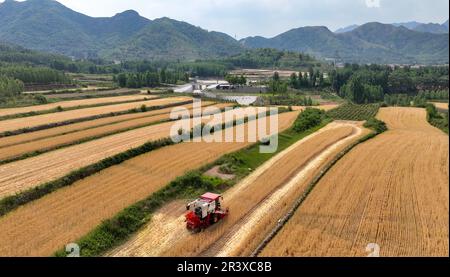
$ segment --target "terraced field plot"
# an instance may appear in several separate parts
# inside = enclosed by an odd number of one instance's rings
[[[172,103],[187,101],[192,98],[186,97],[174,97],[172,98],[168,98],[153,100],[138,102],[97,107],[78,110],[72,110],[63,112],[47,114],[29,117],[6,120],[0,121],[0,133],[28,128],[71,120],[75,119],[84,118],[117,112],[125,111],[136,108],[139,109],[142,105],[146,105],[148,107],[164,105]]]
[[[108,253],[109,256],[193,256],[201,255],[206,256],[222,255],[227,256],[232,252],[241,250],[240,246],[251,251],[250,246],[262,239],[266,230],[278,219],[276,211],[283,212],[283,208],[295,198],[284,192],[277,196],[276,206],[269,214],[266,209],[270,205],[264,201],[280,189],[301,171],[305,175],[303,184],[289,191],[293,195],[300,194],[313,174],[338,148],[336,142],[343,140],[342,145],[357,137],[360,133],[354,125],[338,123],[333,123],[325,128],[296,143],[267,162],[260,167],[248,177],[224,194],[225,206],[230,208],[230,217],[218,225],[206,230],[200,234],[193,235],[186,230],[184,220],[184,209],[175,209],[174,204],[184,207],[184,203],[169,204],[170,208],[164,208],[153,216],[151,222],[143,229],[123,245]],[[331,152],[326,154],[326,158],[321,160],[306,172],[305,167],[321,153],[333,145]],[[256,216],[257,220],[252,221],[252,216]]]
[[[73,132],[66,134],[36,140],[26,143],[18,144],[6,147],[0,147],[0,161],[17,157],[24,154],[36,151],[40,151],[70,144],[81,140],[110,134],[124,130],[141,127],[150,124],[168,120],[170,119],[170,112],[173,108],[166,109],[150,112],[150,116],[114,123],[99,127]],[[219,104],[214,107],[223,108],[229,106],[231,104]],[[179,108],[183,108],[192,109],[192,105],[184,105]],[[61,127],[66,130],[70,129],[70,125]],[[212,102],[204,102],[203,106],[212,104]],[[26,137],[27,138],[34,135],[33,133]],[[104,122],[107,120],[102,120],[100,121]]]
[[[86,106],[106,104],[111,104],[121,102],[126,102],[143,100],[155,98],[157,96],[153,96],[141,94],[139,95],[120,96],[112,97],[98,98],[58,102],[49,104],[24,107],[16,108],[0,109],[0,117],[10,115],[27,113],[34,112],[45,111],[55,109],[58,107],[67,108],[72,108],[82,106]]]
[[[376,138],[358,146],[337,163],[318,184],[290,221],[262,252],[262,256],[367,256],[366,248],[369,243],[379,244],[381,256],[449,256],[449,137],[427,123],[425,110],[413,108],[383,108],[377,116],[387,123],[390,130]]]
[[[165,185],[176,177],[213,161],[226,153],[230,153],[247,146],[253,142],[244,142],[240,143],[183,143],[167,147],[145,154],[103,171],[19,208],[6,216],[0,218],[0,256],[45,256],[51,254],[68,243],[74,241],[91,230],[104,220],[111,217],[126,207],[148,196]],[[296,118],[298,112],[280,114],[279,130],[284,130],[290,127]],[[213,136],[222,136],[216,132]]]
[[[120,123],[133,120],[141,119],[158,115],[170,113],[173,109],[173,107],[161,109],[140,113],[135,113],[103,118],[77,123],[52,128],[13,136],[0,138],[0,149],[6,147],[16,145],[47,138],[54,137],[98,127]],[[192,103],[187,105],[183,105],[182,107],[188,108],[192,107]],[[210,102],[203,102],[204,106],[212,104]]]
[[[174,121],[137,129],[125,132],[65,148],[46,153],[35,157],[6,164],[0,166],[0,199],[2,198],[56,179],[66,175],[74,170],[94,163],[111,156],[142,145],[147,142],[169,137]],[[207,122],[211,121],[210,117],[205,117],[202,121]]]

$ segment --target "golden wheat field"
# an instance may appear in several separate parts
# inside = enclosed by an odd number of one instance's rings
[[[30,142],[42,139],[64,135],[93,128],[105,126],[107,125],[121,123],[127,121],[141,119],[148,117],[164,114],[168,114],[175,108],[171,107],[169,108],[159,109],[141,113],[135,113],[103,118],[83,122],[66,125],[29,133],[20,134],[18,135],[0,138],[0,149],[6,147]],[[186,105],[178,105],[177,107],[190,109],[193,104],[188,104]],[[207,102],[203,101],[203,106],[208,106],[212,104],[212,102]]]
[[[234,235],[238,233],[248,219],[247,216],[263,208],[264,212],[258,214],[258,218],[250,228],[254,231],[259,225],[259,221],[265,217],[273,215],[267,213],[262,205],[265,199],[285,184],[292,178],[313,159],[327,148],[343,138],[351,135],[354,131],[353,127],[347,126],[345,127],[332,129],[315,135],[313,139],[307,140],[303,143],[298,144],[298,147],[291,149],[282,159],[271,165],[268,169],[251,181],[245,180],[244,185],[238,186],[225,194],[223,199],[227,199],[226,205],[232,211],[226,221],[215,228],[209,229],[187,240],[180,240],[161,255],[168,256],[216,256],[224,247],[234,248],[243,243],[242,241],[237,243],[233,242]],[[280,200],[290,195],[285,194],[277,200]],[[244,237],[244,233],[237,236],[242,240]],[[302,184],[304,189],[308,182]],[[257,236],[250,239],[256,241]],[[313,178],[313,171],[309,172]],[[184,234],[188,231],[184,229]]]
[[[163,105],[186,101],[190,100],[192,98],[184,97],[174,97],[168,98],[150,100],[130,103],[119,104],[104,106],[76,110],[72,110],[55,113],[46,114],[28,117],[5,120],[0,121],[0,133],[28,128],[71,120],[112,113],[113,112],[118,112],[125,111],[136,108],[139,109],[142,105],[146,105],[148,107]]]
[[[449,143],[448,136],[427,123],[425,110],[416,108],[383,108],[377,116],[387,123],[390,130],[376,138],[358,146],[337,163],[318,184],[292,218],[262,252],[262,256],[367,256],[366,247],[370,244],[376,244],[380,247],[379,256],[449,256]]]
[[[53,151],[34,157],[5,164],[0,166],[0,198],[18,193],[19,192],[53,180],[66,175],[75,169],[89,165],[111,156],[142,145],[147,142],[169,137],[174,122],[167,122],[125,132],[80,144]],[[200,121],[209,122],[213,122],[219,118],[210,119],[210,116],[206,116],[199,119]],[[194,119],[183,119],[187,122],[192,121],[193,123]],[[246,116],[241,114],[240,119]],[[228,113],[221,113],[224,115]]]
[[[0,147],[0,161],[3,160],[14,158],[27,153],[31,153],[35,151],[41,151],[49,149],[54,149],[61,146],[72,144],[79,141],[106,135],[135,128],[143,127],[143,126],[162,121],[166,121],[170,119],[170,111],[174,108],[170,108],[152,112],[154,115],[150,115],[143,117],[110,124],[78,131],[71,132],[67,134],[53,136],[42,139],[38,139],[28,142],[5,147]],[[214,107],[221,108],[229,106],[229,104],[219,104]],[[191,105],[183,105],[185,106],[180,106],[180,108],[192,109]],[[212,103],[204,103],[204,106],[210,104]],[[68,128],[63,128],[67,130]]]
[[[107,256],[158,256],[162,255],[173,256],[193,256],[197,255],[214,256],[226,247],[236,249],[241,242],[237,243],[232,240],[233,236],[245,225],[248,215],[262,208],[262,203],[264,199],[286,183],[291,178],[304,168],[308,163],[327,148],[346,137],[352,136],[356,128],[346,124],[337,124],[333,123],[318,132],[311,135],[285,150],[261,166],[245,179],[224,194],[225,205],[231,209],[230,217],[219,226],[206,230],[203,234],[192,235],[185,229],[183,211],[175,208],[173,204],[169,204],[170,208],[163,208],[153,216],[151,222],[124,244],[111,251]],[[268,216],[259,214],[258,223],[253,225],[251,229],[255,230],[266,223],[262,220]],[[252,234],[251,239],[246,236],[239,236],[253,241],[261,238]],[[185,206],[177,201],[178,206]],[[321,160],[319,165],[324,164]],[[311,172],[307,173],[312,176]],[[331,156],[328,152],[327,156]],[[317,164],[314,168],[318,168]]]
[[[68,187],[59,190],[24,206],[0,218],[0,256],[48,256],[66,244],[76,240],[90,231],[104,220],[113,216],[126,207],[148,196],[185,172],[198,168],[215,160],[226,153],[230,153],[247,146],[254,142],[216,143],[205,143],[182,143],[153,151],[104,170],[99,173],[79,181]],[[279,131],[285,130],[290,127],[299,114],[296,112],[280,114]],[[220,132],[213,135],[220,136]]]
[[[10,115],[27,113],[45,111],[54,109],[58,107],[67,108],[71,108],[83,106],[97,105],[106,104],[111,104],[121,102],[137,101],[155,98],[157,96],[153,96],[141,94],[139,95],[119,96],[89,99],[66,101],[64,101],[48,104],[32,106],[27,107],[13,108],[0,109],[0,117]]]

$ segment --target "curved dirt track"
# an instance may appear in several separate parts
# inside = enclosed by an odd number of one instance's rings
[[[367,256],[366,248],[371,242],[380,245],[380,256],[448,256],[449,250],[449,137],[427,123],[425,110],[412,108],[383,108],[377,116],[388,124],[390,130],[374,139],[356,147],[333,167],[318,184],[292,218],[262,252],[262,256]]]
[[[148,107],[163,105],[179,102],[187,101],[193,98],[183,97],[173,97],[169,98],[157,99],[145,101],[112,105],[75,110],[65,111],[57,113],[53,113],[34,116],[0,121],[0,133],[34,127],[48,124],[62,122],[82,118],[106,114],[113,112],[117,112],[126,111],[135,108],[139,109],[142,105],[146,105]]]
[[[117,123],[108,124],[108,125],[69,133],[57,136],[36,140],[26,143],[0,148],[0,161],[10,159],[28,153],[40,150],[54,149],[60,146],[68,145],[75,142],[86,139],[111,134],[115,132],[128,130],[134,128],[138,128],[143,126],[161,121],[170,120],[170,112],[173,108],[154,111],[154,115],[157,111],[159,114],[125,121]],[[229,106],[229,104],[219,104],[214,107],[223,108]],[[180,107],[192,110],[192,105],[185,105]],[[211,103],[203,103],[204,106]]]
[[[24,113],[44,111],[55,109],[59,106],[63,108],[71,108],[75,107],[102,104],[110,104],[119,102],[136,101],[140,100],[144,101],[145,98],[150,99],[157,97],[148,95],[140,94],[141,95],[118,96],[114,97],[110,97],[89,99],[77,100],[67,101],[63,101],[49,104],[32,106],[25,107],[13,108],[0,109],[0,117],[4,116]]]
[[[108,256],[193,256],[200,255],[207,256],[222,255],[227,256],[228,253],[220,253],[224,251],[236,250],[247,239],[253,241],[261,238],[255,237],[248,228],[255,230],[262,224],[268,223],[263,221],[269,214],[266,209],[274,205],[283,203],[292,200],[286,194],[286,185],[290,179],[300,174],[305,181],[309,179],[312,172],[319,168],[332,152],[349,141],[359,136],[361,130],[350,124],[332,123],[326,127],[294,144],[265,163],[250,175],[224,194],[225,206],[230,208],[230,216],[223,222],[197,235],[192,235],[185,229],[184,216],[185,210],[179,207],[184,207],[184,203],[171,203],[152,216],[151,222],[124,244],[110,252]],[[302,191],[304,186],[296,186],[295,192]],[[292,185],[287,191],[292,192]],[[244,233],[249,233],[247,237]]]
[[[75,241],[82,236],[86,234],[105,220],[113,216],[128,206],[147,197],[152,193],[160,189],[178,176],[214,161],[226,153],[230,153],[252,144],[252,142],[232,143],[205,143],[183,143],[162,148],[142,155],[118,165],[106,169],[97,174],[77,182],[70,186],[59,190],[24,206],[0,218],[0,256],[48,256],[68,243]],[[298,115],[298,112],[279,114],[280,123],[279,130],[284,130],[290,127]]]

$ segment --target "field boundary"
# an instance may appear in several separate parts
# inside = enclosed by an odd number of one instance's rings
[[[324,166],[321,170],[313,179],[307,187],[305,191],[294,203],[292,207],[284,217],[278,221],[277,225],[272,229],[261,243],[257,247],[252,253],[249,257],[257,257],[270,242],[281,230],[293,216],[298,209],[303,203],[319,182],[336,163],[357,146],[381,134],[381,132],[372,131],[371,133],[361,138],[347,147],[336,155],[328,164]]]
[[[17,130],[0,133],[0,138],[4,137],[8,137],[16,135],[38,131],[78,123],[104,118],[137,113],[143,112],[137,108],[134,109],[130,109],[125,111],[118,112],[114,112],[98,115],[88,117],[80,118],[59,122],[41,125],[33,127],[19,129]],[[145,112],[162,109],[179,106],[180,105],[184,105],[192,103],[192,99],[188,101],[179,102],[175,103],[171,103],[166,105],[162,105],[147,107],[146,108]],[[149,101],[155,100],[159,100],[157,99],[152,99]]]

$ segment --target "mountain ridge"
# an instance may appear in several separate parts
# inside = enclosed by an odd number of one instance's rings
[[[166,18],[157,19],[153,21],[141,16],[135,10],[128,10],[110,17],[90,17],[72,10],[54,0],[29,0],[22,2],[9,0],[0,4],[0,40],[23,46],[30,49],[57,53],[79,58],[94,58],[98,57],[112,59],[155,59],[160,58],[183,59],[191,59],[217,57],[224,55],[236,54],[243,50],[240,44],[228,35],[217,32],[210,32],[186,23]],[[205,41],[205,45],[200,46],[196,38],[197,34]],[[174,29],[169,25],[176,25],[188,34],[188,37],[179,30]],[[154,33],[158,30],[166,31],[171,34],[171,38],[163,32]],[[137,56],[129,51],[138,51]],[[142,34],[147,34],[148,38],[144,39]],[[150,38],[159,39],[150,42]],[[183,43],[182,47],[176,43]],[[165,47],[165,49],[158,48],[158,46]],[[206,48],[206,53],[201,53]],[[207,45],[208,41],[212,45]]]
[[[175,20],[165,17],[153,20],[141,16],[135,10],[128,10],[109,17],[91,17],[72,10],[53,0],[30,0],[22,2],[8,0],[0,4],[0,40],[34,50],[66,55],[77,58],[101,58],[109,60],[189,60],[218,58],[235,55],[252,48],[269,48],[307,53],[322,58],[330,58],[345,62],[366,63],[448,63],[448,34],[433,34],[424,30],[410,30],[410,28],[421,26],[418,22],[400,23],[399,28],[393,25],[374,22],[355,27],[351,31],[336,33],[323,26],[310,26],[292,29],[272,38],[266,38],[259,36],[246,38],[239,41],[224,33],[205,30],[185,22]],[[439,28],[433,24],[428,28]],[[448,25],[448,21],[440,26]]]
[[[442,24],[436,23],[422,23],[415,21],[406,22],[400,23],[390,23],[390,25],[392,25],[396,27],[398,27],[402,26],[408,29],[423,32],[427,32],[436,33],[440,34],[449,32],[449,20],[448,20]],[[352,31],[362,25],[353,24],[348,26],[340,28],[333,32],[338,33],[343,33]]]
[[[291,30],[271,38],[255,37],[246,38],[240,41],[244,46],[252,48],[268,47],[281,50],[298,51],[303,51],[317,56],[323,58],[329,58],[358,63],[448,63],[449,58],[448,53],[448,34],[438,34],[424,33],[410,30],[403,26],[397,27],[390,24],[384,24],[376,22],[371,22],[358,27],[352,31],[338,34],[331,32],[327,27],[304,27]],[[315,28],[315,32],[311,32],[311,28]]]

